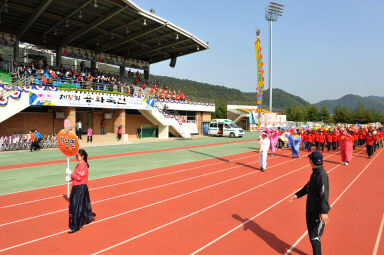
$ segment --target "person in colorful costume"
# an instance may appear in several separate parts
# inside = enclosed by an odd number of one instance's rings
[[[344,128],[341,128],[341,132],[339,133],[338,138],[341,156],[343,165],[348,165],[351,160],[352,156],[353,147],[352,140],[352,136],[345,131]]]
[[[276,150],[276,148],[277,142],[279,138],[279,134],[276,130],[272,130],[272,131],[269,129],[267,129],[268,137],[270,141],[270,147],[271,153],[273,156]]]
[[[291,135],[286,133],[286,137],[288,138],[290,145],[291,143],[292,157],[295,158],[299,158],[299,149],[301,140],[301,136],[299,135],[297,130],[293,132],[295,133]]]

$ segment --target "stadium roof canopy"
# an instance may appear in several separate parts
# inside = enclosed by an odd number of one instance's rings
[[[19,41],[30,43],[50,49],[56,49],[60,47],[69,46],[106,53],[132,59],[147,61],[151,64],[168,59],[172,56],[181,56],[210,48],[208,44],[195,37],[191,34],[166,20],[159,17],[152,11],[148,12],[142,9],[129,0],[7,0],[3,0],[0,9],[1,20],[0,32],[15,34]]]

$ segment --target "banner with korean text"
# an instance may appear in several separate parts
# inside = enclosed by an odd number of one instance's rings
[[[152,107],[141,98],[121,95],[112,94],[96,93],[89,92],[81,93],[73,91],[60,91],[54,92],[50,91],[46,91],[30,90],[29,95],[30,105],[51,106],[68,106],[79,107],[102,108],[136,109],[151,109]]]
[[[264,74],[262,57],[260,43],[260,32],[258,29],[257,34],[257,39],[255,43],[255,47],[257,66],[257,81],[256,96],[257,108],[256,112],[257,114],[258,126],[260,126],[260,123],[262,111],[262,101],[264,86],[264,81],[263,72]]]

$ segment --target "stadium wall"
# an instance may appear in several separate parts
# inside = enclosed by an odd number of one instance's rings
[[[28,108],[25,112],[21,112],[4,121],[0,125],[0,136],[7,136],[17,134],[28,134],[30,129],[37,129],[43,134],[57,134],[63,127],[64,119],[69,119],[71,124],[71,129],[75,130],[76,121],[79,117],[80,113],[85,113],[82,110],[77,112],[75,107],[46,106]],[[126,109],[98,109],[97,111],[93,110],[87,112],[91,117],[89,124],[92,127],[94,135],[101,134],[101,121],[104,120],[105,124],[106,133],[117,133],[118,126],[122,125],[123,129],[123,134],[128,134],[128,138],[137,138],[137,130],[141,128],[142,125],[154,125],[147,118],[139,113],[135,114],[126,113]],[[196,111],[196,119],[195,119],[199,134],[203,134],[203,122],[211,122],[211,113]],[[64,118],[56,118],[56,112],[60,112],[64,114]],[[83,133],[85,133],[89,125],[83,121]],[[105,113],[109,113],[112,115],[112,119],[104,119],[104,116]],[[184,119],[188,119],[186,115]]]

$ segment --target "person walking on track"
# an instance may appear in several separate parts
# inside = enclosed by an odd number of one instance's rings
[[[320,239],[323,233],[325,224],[329,222],[328,214],[330,209],[329,202],[329,181],[327,172],[323,169],[323,155],[319,151],[315,151],[308,155],[313,170],[309,182],[300,190],[290,198],[290,202],[307,194],[306,209],[306,220],[308,232],[314,255],[321,255],[321,244]]]
[[[259,162],[261,167],[261,171],[263,171],[264,172],[267,166],[267,160],[268,152],[270,145],[270,141],[268,137],[268,135],[266,131],[263,131],[262,133],[262,137],[260,137],[259,141],[260,145],[259,154]]]
[[[93,220],[96,215],[92,210],[91,205],[88,187],[87,185],[88,179],[88,171],[89,165],[87,161],[88,155],[84,149],[80,149],[76,155],[76,159],[78,163],[73,172],[69,169],[65,170],[68,175],[66,180],[69,182],[72,181],[72,189],[70,194],[69,215],[69,227],[70,229],[69,234],[73,233],[77,231],[84,225],[89,223]]]

